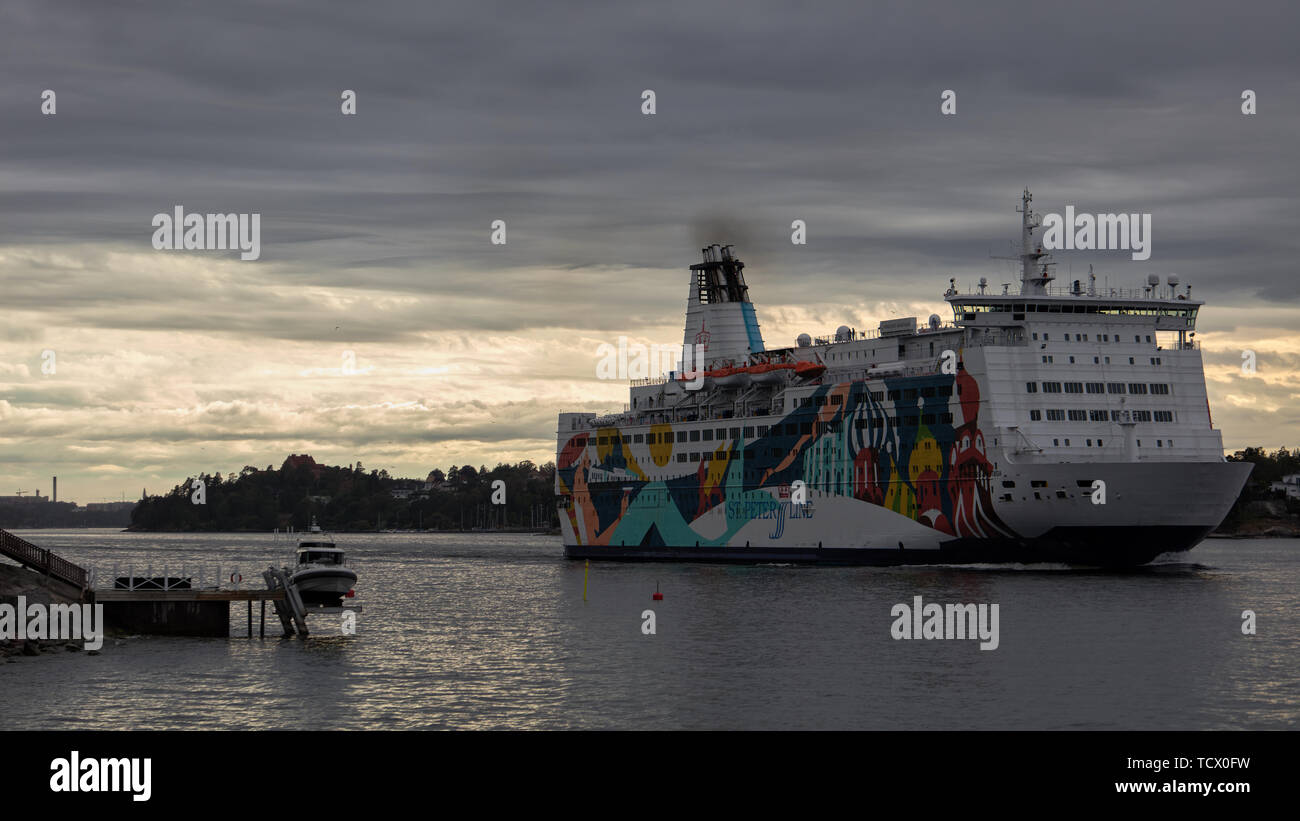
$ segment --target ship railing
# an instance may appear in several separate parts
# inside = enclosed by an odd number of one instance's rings
[[[871,340],[883,338],[879,330],[864,330],[850,329],[850,333],[841,338],[836,332],[814,337],[813,346],[823,346],[833,344],[863,340]],[[914,330],[914,335],[923,335],[958,330],[960,326],[950,322],[941,324],[933,329],[928,325],[918,325]],[[905,337],[913,334],[905,333],[892,332],[888,337]]]
[[[240,589],[243,578],[236,566],[223,566],[219,563],[199,563],[188,566],[183,564],[174,567],[166,564],[156,568],[152,563],[144,565],[129,564],[124,567],[115,563],[107,575],[101,574],[99,568],[89,568],[87,586],[135,591],[140,590],[168,591],[173,590],[201,590]]]
[[[51,576],[83,590],[87,587],[87,574],[85,569],[43,548],[37,546],[0,528],[0,554],[5,555],[34,570]]]
[[[610,414],[587,420],[575,420],[573,430],[593,431],[599,428],[622,425],[648,425],[760,418],[778,415],[769,407],[752,409],[744,413],[737,413],[732,409],[717,410],[706,407],[692,406],[685,408],[649,411],[642,413]],[[927,373],[936,373],[936,369],[930,368],[923,371]]]
[[[1097,286],[1090,294],[1085,284],[1077,291],[1070,286],[1047,286],[1041,296],[1086,298],[1091,299],[1123,299],[1170,300],[1178,297],[1170,291],[1169,286],[1161,286],[1153,290],[1142,288],[1114,288]],[[944,296],[1009,297],[1022,297],[1031,298],[1040,294],[1023,294],[1019,292],[1019,278],[1005,291],[998,292],[989,288],[982,291],[972,287],[948,291]]]

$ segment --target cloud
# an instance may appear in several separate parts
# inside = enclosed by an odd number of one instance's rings
[[[4,74],[0,203],[0,480],[26,488],[57,466],[69,498],[108,496],[235,462],[278,463],[288,449],[420,476],[436,464],[551,458],[556,412],[621,408],[625,388],[594,380],[595,348],[622,335],[649,343],[678,343],[689,267],[705,242],[736,242],[768,342],[906,315],[949,317],[940,295],[948,282],[1014,281],[1006,254],[1020,188],[1032,186],[1038,210],[1134,211],[1153,214],[1153,259],[1139,264],[1120,252],[1058,254],[1060,280],[1083,278],[1091,264],[1108,288],[1176,272],[1207,304],[1200,319],[1212,406],[1227,443],[1281,445],[1293,438],[1297,359],[1294,214],[1297,69],[1294,7],[1271,1],[1239,7],[1226,27],[1210,3],[1093,3],[1080,15],[1017,2],[943,3],[922,10],[844,2],[808,8],[766,0],[745,7],[694,0],[654,5],[422,3],[225,3],[174,10],[160,3],[81,7],[69,16],[31,0],[11,4],[0,62]],[[150,218],[179,204],[190,211],[262,214],[262,259],[241,263],[234,252],[154,252]],[[1245,348],[1259,352],[1259,377],[1248,383],[1230,375]],[[1240,115],[1241,89],[1259,93],[1259,115]],[[957,117],[938,114],[940,91],[957,91]],[[358,92],[358,116],[339,113],[341,90]],[[58,114],[41,116],[39,92],[57,91]],[[808,223],[808,245],[789,244],[793,219]],[[491,245],[489,225],[506,220],[509,243]],[[657,91],[658,113],[639,113],[644,88]],[[57,353],[57,374],[41,374],[41,350]],[[354,351],[358,373],[343,375],[343,352]]]

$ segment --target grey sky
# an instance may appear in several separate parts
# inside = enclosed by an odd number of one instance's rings
[[[1057,254],[1061,278],[1084,276],[1090,262],[1115,285],[1176,272],[1210,303],[1201,320],[1215,414],[1230,446],[1295,444],[1297,319],[1297,11],[1284,3],[521,3],[9,3],[0,52],[0,300],[8,318],[0,329],[0,482],[27,488],[61,464],[70,493],[99,497],[100,477],[163,488],[193,472],[280,461],[287,447],[413,474],[452,462],[548,457],[555,411],[619,406],[623,388],[594,382],[595,346],[620,334],[679,342],[685,271],[705,242],[736,242],[769,343],[787,345],[795,333],[939,309],[947,279],[1010,281],[1009,267],[992,259],[1016,235],[1015,199],[1028,184],[1040,210],[1133,211],[1153,214],[1153,258],[1144,264],[1114,252]],[[182,203],[187,210],[262,213],[262,260],[239,263],[235,253],[169,254],[151,249],[151,217]],[[322,376],[347,348],[374,369],[345,383]],[[1262,377],[1247,383],[1231,376],[1242,347],[1259,349]],[[41,377],[41,349],[60,351],[60,375]],[[489,223],[507,220],[509,245],[489,244]],[[340,115],[341,90],[358,92],[358,116]],[[789,244],[791,220],[808,222],[808,245]],[[940,92],[957,91],[957,116],[939,115]],[[1241,115],[1240,93],[1257,91],[1259,114]],[[40,92],[56,90],[58,114],[41,115]],[[657,92],[657,114],[641,115],[641,90]]]

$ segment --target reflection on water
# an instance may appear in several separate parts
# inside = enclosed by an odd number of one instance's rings
[[[783,565],[591,564],[587,602],[583,603],[583,563],[566,561],[555,538],[504,534],[356,534],[337,537],[360,576],[356,636],[342,636],[336,617],[314,616],[309,640],[285,639],[269,610],[266,639],[247,638],[247,609],[232,605],[232,639],[190,639],[141,636],[110,640],[99,657],[67,652],[0,665],[0,705],[9,728],[1007,728],[1102,728],[1171,729],[1295,727],[1300,719],[1300,619],[1293,600],[1300,540],[1209,541],[1190,554],[1131,573],[1078,571],[1063,567],[817,568]],[[125,534],[105,531],[28,531],[26,538],[107,573],[112,566],[210,563],[239,567],[246,581],[286,555],[285,543],[254,535]],[[892,606],[918,595],[938,603],[983,602],[1000,604],[1000,647],[983,653],[976,642],[891,640]],[[1241,635],[1244,609],[1257,613],[1258,636]],[[643,610],[655,610],[657,634],[641,633]],[[650,601],[657,583],[665,600]]]

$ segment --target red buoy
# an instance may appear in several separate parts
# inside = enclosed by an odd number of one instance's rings
[[[656,582],[656,591],[652,595],[652,600],[659,601],[663,599],[663,595],[659,591],[659,586]]]

